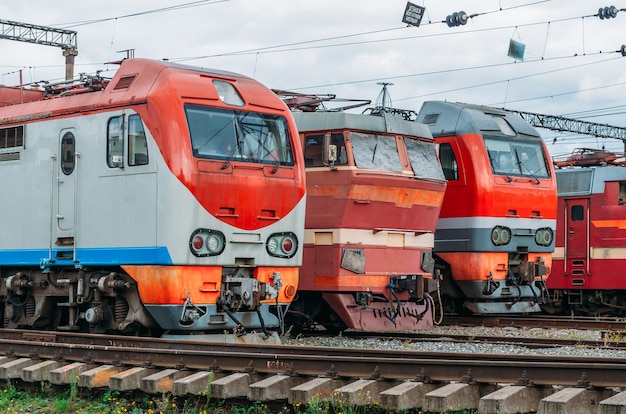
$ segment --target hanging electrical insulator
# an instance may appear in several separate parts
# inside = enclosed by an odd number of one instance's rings
[[[626,45],[623,44],[620,49],[620,52],[623,57],[626,57]]]
[[[598,13],[598,15],[601,20],[606,19],[615,18],[620,10],[615,7],[616,6],[609,6],[607,7],[603,7],[599,8]]]
[[[456,12],[446,17],[446,22],[448,26],[449,27],[453,27],[463,25],[465,25],[469,19],[469,17],[466,12],[462,11],[458,12]]]

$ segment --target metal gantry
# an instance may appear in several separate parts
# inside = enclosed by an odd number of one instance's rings
[[[70,80],[73,78],[74,66],[74,58],[78,55],[77,44],[77,32],[70,30],[62,29],[0,19],[0,39],[12,40],[38,44],[59,47],[63,49],[63,55],[66,59],[66,80]]]
[[[611,138],[626,141],[626,127],[621,127],[585,121],[558,116],[534,113],[509,109],[502,109],[509,112],[516,113],[532,126],[556,131],[577,133],[587,135],[604,138]]]
[[[532,126],[546,129],[556,131],[576,133],[586,135],[602,138],[608,138],[622,140],[624,147],[624,152],[626,155],[626,127],[620,127],[611,125],[579,120],[560,116],[542,114],[501,108],[504,110],[512,113],[516,113]]]

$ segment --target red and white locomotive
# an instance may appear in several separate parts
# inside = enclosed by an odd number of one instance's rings
[[[545,144],[537,131],[516,114],[483,106],[437,101],[424,102],[416,121],[428,125],[439,148],[439,156],[448,184],[435,236],[434,250],[437,268],[443,275],[441,283],[446,312],[470,312],[480,314],[509,314],[541,311],[540,304],[547,301],[545,283],[550,271],[556,221],[556,182]]]
[[[3,327],[156,334],[219,333],[282,328],[284,315],[298,288],[301,261],[306,196],[304,163],[293,117],[284,103],[270,90],[254,80],[234,73],[141,59],[124,60],[112,80],[84,76],[81,82],[47,85],[46,90],[0,87],[0,190],[4,201],[0,206],[0,307]]]
[[[568,160],[556,163],[560,168],[556,170],[558,193],[558,213],[555,252],[553,258],[553,269],[547,284],[553,303],[543,308],[552,313],[559,313],[600,316],[624,316],[626,312],[626,280],[623,276],[623,270],[626,264],[626,171],[623,158],[610,151],[582,148],[574,151]]]
[[[304,151],[307,181],[307,206],[303,264],[298,295],[289,311],[289,321],[296,326],[321,325],[331,330],[350,328],[371,331],[427,329],[433,326],[434,305],[428,290],[434,290],[432,250],[435,229],[447,184],[437,159],[434,142],[427,127],[408,119],[400,111],[377,107],[368,114],[349,113],[339,110],[315,110],[321,102],[317,96],[289,95],[283,92],[286,101],[299,111],[294,114]]]

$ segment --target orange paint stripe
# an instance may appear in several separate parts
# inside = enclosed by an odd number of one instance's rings
[[[218,266],[123,266],[124,270],[137,282],[137,287],[143,304],[182,304],[188,298],[195,304],[215,304],[220,295],[222,284],[222,268]],[[261,282],[272,283],[271,277],[276,272],[280,274],[282,285],[279,292],[279,303],[289,303],[293,300],[293,296],[287,296],[285,291],[296,292],[298,287],[299,275],[299,269],[295,267],[282,268],[260,267],[255,269],[254,277]],[[270,299],[262,302],[274,303],[276,299]]]
[[[626,220],[591,220],[592,224],[596,227],[601,228],[607,228],[611,227],[621,229],[626,229]]]
[[[505,281],[508,273],[508,254],[505,252],[485,252],[481,253],[463,252],[458,253],[439,253],[438,255],[451,266],[453,278],[458,281],[484,281],[491,277],[495,280]],[[534,262],[537,258],[541,257],[546,267],[551,268],[552,264],[552,258],[550,253],[528,253],[528,262]]]
[[[335,198],[344,198],[356,200],[364,200],[382,202],[388,202],[394,199],[396,207],[406,208],[410,208],[416,205],[423,205],[433,207],[440,207],[443,201],[444,191],[434,191],[422,189],[389,187],[370,185],[353,185],[347,188],[340,186],[323,186],[317,185],[308,187],[308,196],[329,196]]]

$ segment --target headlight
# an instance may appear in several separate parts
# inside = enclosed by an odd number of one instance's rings
[[[553,232],[551,228],[541,228],[536,231],[535,236],[535,240],[538,245],[544,246],[548,246],[552,244],[553,238]]]
[[[492,229],[491,236],[491,240],[493,244],[497,246],[504,245],[508,244],[511,239],[511,230],[507,227],[501,226],[497,226]]]
[[[191,252],[196,256],[199,257],[213,256],[221,254],[224,250],[225,246],[225,237],[223,233],[217,230],[203,229],[197,229],[191,235],[189,244]]]
[[[298,249],[298,243],[296,235],[290,232],[286,232],[284,233],[277,233],[270,235],[266,243],[266,250],[271,256],[285,258],[290,258],[294,256]]]
[[[267,245],[267,249],[270,254],[276,254],[278,250],[278,239],[273,237],[273,238],[268,239]]]

